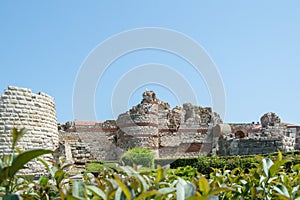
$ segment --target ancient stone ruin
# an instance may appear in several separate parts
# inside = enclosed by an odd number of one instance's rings
[[[215,133],[218,137],[218,142],[217,151],[219,155],[238,155],[261,154],[275,152],[279,150],[284,152],[299,149],[298,140],[300,133],[300,127],[292,124],[282,123],[279,117],[274,113],[270,112],[263,115],[260,123],[238,124],[228,124],[226,129],[222,130],[220,128],[216,128]],[[218,126],[224,126],[223,124]]]
[[[91,122],[77,121],[59,125],[61,142],[70,146],[74,162],[85,162],[88,160],[118,160],[123,153],[130,148],[138,146],[151,149],[155,152],[157,158],[168,158],[191,157],[197,156],[201,152],[208,155],[212,149],[212,141],[210,132],[215,125],[222,122],[218,114],[213,112],[211,108],[196,106],[188,103],[180,107],[170,108],[169,104],[158,99],[153,91],[145,91],[141,103],[133,107],[128,111],[119,115],[118,120],[110,120],[103,122]]]
[[[276,152],[278,149],[282,151],[291,151],[300,148],[300,126],[282,122],[280,118],[274,113],[267,113],[261,117],[261,121],[257,123],[229,123],[225,124],[217,113],[213,112],[212,108],[193,105],[189,102],[171,109],[169,104],[158,99],[154,91],[147,91],[143,93],[141,102],[124,113],[120,114],[116,120],[108,120],[103,122],[75,121],[57,125],[55,106],[53,98],[43,93],[34,94],[28,89],[9,86],[0,97],[0,151],[1,155],[10,153],[11,140],[10,131],[11,127],[24,128],[29,130],[20,143],[18,148],[25,149],[42,148],[56,150],[71,163],[80,164],[94,160],[118,160],[123,153],[130,148],[137,147],[148,148],[155,152],[156,158],[173,158],[196,157],[200,155],[209,155],[213,154],[222,155],[243,155]],[[28,172],[35,167],[39,164],[35,162],[27,167]]]
[[[124,151],[137,146],[152,149],[156,154],[156,158],[173,158],[194,157],[200,154],[208,155],[212,154],[225,155],[238,155],[257,154],[275,152],[278,150],[285,151],[291,151],[295,149],[299,149],[299,143],[300,127],[292,124],[282,123],[279,117],[274,113],[268,113],[263,116],[260,123],[224,124],[218,114],[212,111],[211,107],[201,107],[186,103],[181,107],[177,106],[171,109],[169,104],[158,99],[153,91],[145,91],[141,103],[133,107],[125,113],[120,114],[116,120],[110,120],[103,122],[86,122],[82,121],[68,122],[60,132],[60,140],[69,145],[72,153],[74,162],[84,162],[88,160],[118,160]]]
[[[55,150],[58,146],[59,139],[58,135],[56,113],[55,105],[53,98],[44,93],[39,93],[35,94],[29,89],[9,86],[0,97],[0,155],[3,155],[11,153],[11,148],[12,138],[10,132],[13,127],[20,129],[22,128],[26,128],[27,132],[23,137],[18,144],[18,148],[22,150],[42,148],[45,149]],[[42,166],[39,162],[31,162],[24,171],[29,172]]]

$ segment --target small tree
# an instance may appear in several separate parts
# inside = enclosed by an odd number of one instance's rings
[[[137,165],[141,165],[145,167],[153,168],[154,166],[154,152],[153,152],[149,149],[136,147],[134,148],[129,150],[122,155],[120,161],[126,165],[131,166],[134,164]]]

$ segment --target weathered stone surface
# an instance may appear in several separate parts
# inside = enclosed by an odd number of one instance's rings
[[[138,146],[153,149],[157,158],[174,157],[179,156],[183,157],[198,156],[204,148],[206,153],[211,151],[212,147],[212,127],[217,123],[222,122],[218,114],[212,112],[212,108],[195,106],[191,104],[185,104],[181,107],[177,106],[171,110],[169,104],[158,99],[153,91],[147,91],[143,93],[143,98],[140,104],[134,106],[128,111],[119,115],[117,120],[111,120],[103,122],[84,122],[76,121],[73,123],[59,124],[61,141],[64,141],[72,146],[72,154],[74,161],[78,160],[76,149],[76,145],[90,147],[90,152],[79,153],[80,159],[115,160],[119,159],[122,153],[128,149]],[[167,156],[166,153],[173,148],[178,148],[177,153]],[[75,131],[71,138],[70,136],[70,129]],[[82,155],[91,155],[91,158],[86,158]],[[69,142],[74,140],[78,142]]]
[[[30,89],[22,88],[13,86],[9,86],[0,97],[0,136],[1,144],[0,153],[1,155],[10,153],[11,142],[11,137],[10,130],[14,127],[19,129],[26,128],[27,132],[20,141],[18,147],[23,150],[41,148],[55,150],[58,146],[58,136],[56,114],[54,99],[46,94],[33,94]],[[43,169],[42,165],[38,162],[33,162],[28,165],[35,166],[27,169],[23,172],[30,173],[37,172]]]
[[[281,121],[279,117],[274,113],[273,112],[269,112],[265,114],[261,117],[261,119],[260,120],[263,127],[272,126],[276,125],[274,124],[279,124]]]
[[[218,142],[218,154],[223,155],[240,155],[257,154],[261,154],[275,152],[278,150],[283,151],[291,151],[297,148],[296,142],[296,138],[299,133],[300,127],[296,125],[292,125],[286,124],[280,122],[280,118],[274,113],[270,113],[272,112],[266,114],[261,118],[262,124],[257,123],[245,124],[228,124],[231,128],[231,134],[227,131],[222,134],[216,131],[215,135],[220,135]],[[291,130],[294,129],[295,134],[289,134],[293,131]]]
[[[216,153],[222,155],[240,155],[275,152],[279,149],[283,151],[291,151],[300,147],[300,127],[296,125],[283,124],[275,113],[267,113],[261,119],[261,124],[248,123],[236,124],[224,124],[218,114],[208,107],[195,106],[189,103],[170,109],[169,104],[158,99],[153,91],[144,91],[142,102],[126,112],[119,115],[118,120],[108,120],[104,122],[84,122],[76,121],[57,125],[60,132],[58,139],[55,104],[53,98],[43,93],[34,94],[28,89],[9,86],[0,97],[0,141],[2,145],[0,149],[0,154],[6,154],[10,152],[11,138],[9,132],[12,127],[27,128],[28,132],[19,143],[19,148],[24,149],[41,148],[54,149],[59,146],[58,151],[67,158],[69,162],[82,163],[92,160],[118,160],[124,151],[135,146],[153,149],[157,158],[193,157],[202,154]],[[32,168],[25,171],[30,172],[39,167],[38,163],[34,163]]]
[[[182,107],[177,106],[173,109],[166,103],[158,99],[153,91],[146,91],[140,104],[134,106],[128,111],[119,115],[117,120],[109,120],[102,123],[92,122],[83,122],[67,123],[60,127],[62,140],[70,144],[72,150],[71,153],[75,161],[94,159],[99,160],[115,160],[119,159],[122,153],[128,149],[138,146],[148,148],[153,150],[157,158],[167,158],[190,157],[197,156],[200,154],[239,155],[266,153],[274,152],[279,149],[283,151],[292,151],[300,140],[300,126],[293,127],[295,133],[291,135],[291,127],[281,123],[279,117],[273,113],[268,113],[262,117],[263,124],[246,123],[234,124],[223,124],[222,120],[218,114],[214,112],[208,107],[195,106],[189,103],[185,103]],[[65,133],[75,131],[70,140],[70,133]]]

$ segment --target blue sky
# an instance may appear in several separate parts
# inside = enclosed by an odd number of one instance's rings
[[[17,2],[5,0],[0,2],[0,65],[1,69],[0,90],[6,89],[8,85],[12,85],[30,88],[35,92],[43,91],[55,97],[58,121],[63,122],[74,119],[72,107],[73,88],[81,65],[95,47],[111,36],[127,30],[146,27],[157,27],[171,29],[182,33],[194,39],[204,48],[216,65],[222,78],[226,94],[226,122],[247,122],[258,121],[261,115],[269,111],[274,111],[281,117],[283,121],[300,124],[299,86],[300,60],[300,22],[299,1],[213,1],[105,1],[36,1],[30,0]],[[143,50],[123,56],[114,62],[103,76],[97,88],[95,99],[95,111],[99,121],[116,117],[111,112],[112,91],[122,76],[136,67],[145,63],[161,63],[169,66],[180,73],[189,81],[193,88],[199,104],[211,107],[211,98],[202,77],[197,77],[188,63],[173,55],[165,52],[153,50]],[[140,102],[142,93],[146,88],[155,90],[159,98],[168,102],[173,106],[180,103],[174,94],[169,90],[167,85],[163,85],[155,84],[138,85],[130,98],[118,99],[119,103],[124,102],[130,107]]]

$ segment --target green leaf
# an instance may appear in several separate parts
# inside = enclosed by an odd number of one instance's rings
[[[280,168],[282,166],[287,162],[289,161],[286,160],[279,160],[281,161],[277,161],[270,167],[269,171],[270,173],[270,177],[276,176],[275,175]]]
[[[47,154],[56,153],[50,150],[39,149],[35,149],[33,150],[26,151],[18,155],[15,159],[12,164],[9,168],[9,174],[7,174],[11,177],[13,177],[20,169],[24,168],[25,163],[26,164],[33,159],[45,154]]]
[[[299,190],[300,188],[300,185],[295,186],[292,190],[292,194],[294,197]]]
[[[125,193],[122,193],[122,189],[119,187],[116,192],[114,196],[114,199],[117,200],[129,200],[123,195],[121,195]]]
[[[221,188],[216,188],[210,191],[209,195],[215,195],[219,194],[223,192],[234,191],[232,192],[236,191],[231,188],[227,187],[219,187]]]
[[[263,166],[263,170],[266,176],[269,177],[269,171],[270,167],[274,164],[272,160],[268,158],[264,158],[262,161]]]
[[[206,178],[202,177],[200,177],[199,180],[199,190],[202,194],[203,195],[205,196],[209,194],[210,188],[210,186]]]
[[[117,190],[117,189],[115,189],[110,191],[109,190],[107,197],[107,199],[113,199],[114,196],[116,200]],[[122,194],[122,191],[120,187],[119,189],[118,187],[118,191],[120,189],[121,191]]]
[[[0,196],[1,200],[3,199],[4,200],[20,200],[21,199],[18,195],[14,194],[7,194],[9,195],[5,195],[1,197]]]
[[[183,200],[195,195],[195,190],[196,190],[194,185],[191,183],[184,180],[180,178],[178,178],[178,182],[176,186],[176,190],[177,200],[181,200],[181,199]]]
[[[250,191],[251,193],[251,198],[252,200],[255,199],[257,192],[257,191],[256,187],[251,187]]]
[[[14,148],[17,153],[20,154],[23,152],[18,148],[16,147]]]
[[[85,186],[83,182],[76,181],[73,183],[72,192],[72,196],[73,196],[79,199],[83,199],[84,200],[86,196],[85,193]]]
[[[162,194],[155,190],[151,191],[144,192],[135,199],[136,200],[143,200],[144,198],[151,197],[151,196],[160,194]]]
[[[5,167],[1,169],[0,172],[0,183],[1,183],[5,180],[9,178],[9,167]]]
[[[207,198],[210,200],[219,200],[218,196],[208,196]]]
[[[15,128],[11,128],[13,129],[11,131],[13,140],[12,145],[12,149],[14,149],[16,145],[19,140],[19,139],[28,131],[24,128],[19,131]]]
[[[167,188],[162,188],[158,190],[158,192],[164,194],[164,195],[167,194],[171,193],[176,191],[176,188],[173,188],[169,187]]]
[[[296,164],[298,165],[293,166],[293,169],[292,167],[293,171],[300,171],[300,164]]]
[[[275,194],[279,197],[281,198],[279,199],[286,200],[292,200],[290,198],[285,196],[286,195],[279,194]]]
[[[185,198],[188,198],[195,195],[196,190],[195,186],[191,183],[188,182],[184,187],[185,191]]]
[[[59,185],[64,178],[65,172],[60,169],[59,169],[55,172],[54,176],[55,182],[56,180],[56,184],[59,188]]]
[[[209,200],[209,198],[202,196],[194,196],[187,199],[188,200]]]
[[[85,199],[75,197],[70,195],[69,194],[66,198],[66,200],[83,200]]]
[[[50,173],[51,177],[54,177],[57,170],[57,168],[53,168],[56,169],[54,171],[52,167],[50,167],[46,161],[41,158],[38,157],[37,160],[42,163],[49,173]]]
[[[108,199],[107,198],[105,192],[99,188],[95,186],[91,185],[85,187],[95,195],[97,195],[97,196],[102,198],[104,200]]]
[[[283,156],[282,155],[281,151],[279,149],[278,152],[278,161],[281,161]]]
[[[116,182],[122,190],[128,200],[132,199],[131,198],[131,194],[129,190],[125,184],[123,183],[122,183],[121,179],[118,175],[114,174],[113,175],[114,177]]]
[[[157,176],[155,182],[156,183],[160,182],[161,178],[162,180],[163,174],[163,170],[161,166],[159,164],[157,167]]]
[[[48,184],[49,178],[45,177],[41,176],[43,177],[40,177],[39,181],[38,179],[38,184],[42,187],[44,187]]]
[[[149,188],[149,186],[145,180],[136,170],[129,166],[124,166],[126,167],[122,167],[120,168],[130,176],[134,176],[138,178],[138,180],[142,183],[143,189],[144,190],[148,190]]]
[[[184,186],[186,183],[183,179],[179,178],[178,178],[179,180],[176,186],[176,194],[177,200],[185,200],[185,193]]]
[[[283,196],[287,198],[288,199],[290,199],[290,195],[287,189],[284,185],[280,184],[276,184],[278,185],[274,186],[274,190],[280,194],[280,196]]]
[[[279,178],[276,176],[274,177],[270,177],[267,182],[269,184],[275,180]]]
[[[75,164],[72,164],[64,163],[61,168],[63,170],[73,166]]]

